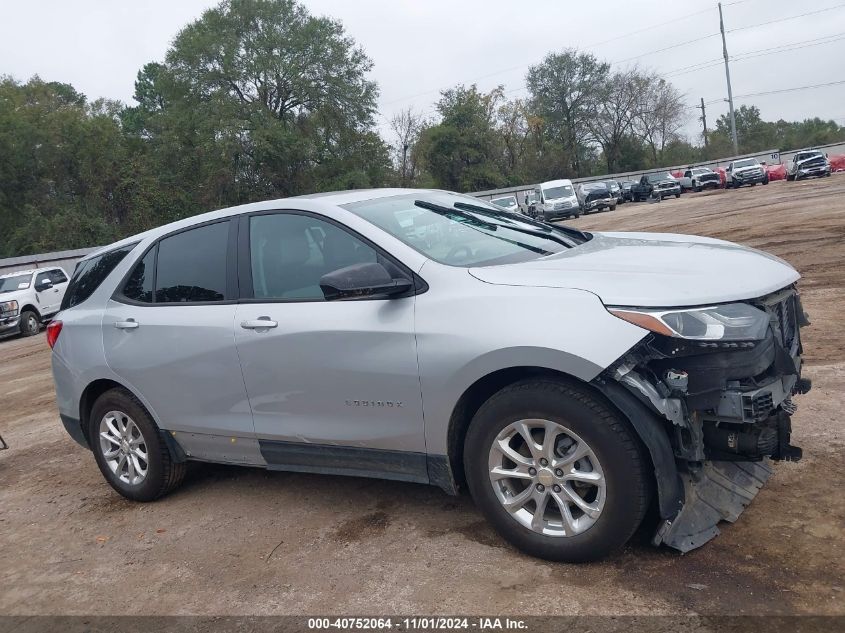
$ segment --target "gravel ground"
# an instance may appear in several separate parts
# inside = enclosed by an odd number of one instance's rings
[[[57,418],[45,336],[0,341],[0,430],[12,448],[0,453],[0,613],[7,614],[420,614],[444,613],[605,615],[692,614],[845,614],[845,464],[841,415],[845,405],[845,334],[841,324],[845,301],[845,174],[821,180],[688,195],[656,204],[624,204],[613,212],[583,217],[573,223],[580,228],[685,232],[725,238],[768,250],[788,260],[801,271],[803,298],[814,325],[804,331],[812,393],[800,398],[793,441],[805,449],[803,462],[776,464],[774,476],[736,524],[724,524],[721,536],[687,556],[634,541],[618,556],[604,563],[576,566],[526,558],[503,543],[486,525],[467,496],[450,497],[430,486],[198,464],[182,488],[155,504],[135,504],[122,499],[104,483],[91,455],[67,438]]]

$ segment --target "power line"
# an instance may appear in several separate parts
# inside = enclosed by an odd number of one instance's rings
[[[839,41],[845,38],[845,33],[836,35],[742,53],[732,57],[730,61],[743,61],[747,59]],[[589,44],[582,48],[587,49],[622,39],[697,16],[713,10],[708,8],[688,15],[652,25],[601,41]],[[731,33],[783,22],[844,8],[845,2],[834,6],[725,30]],[[714,37],[721,33],[711,33],[624,59],[610,62],[610,66],[632,61],[655,54],[678,48]],[[722,63],[721,57],[662,73],[664,77],[676,76],[713,67]],[[438,88],[392,100],[384,103],[385,106],[440,92],[443,88]],[[479,80],[527,67],[530,62],[489,73],[473,79],[473,83]],[[507,95],[527,88],[524,84],[515,88],[505,91]],[[722,4],[726,7],[745,3],[750,0],[737,0],[733,2]],[[430,108],[422,114],[433,114],[436,108]],[[722,101],[717,99],[705,103],[710,104]],[[387,121],[388,116],[378,113]]]
[[[845,3],[840,4],[813,11],[791,16],[787,16],[785,17],[749,25],[733,28],[725,32],[730,33],[750,29],[791,20],[809,16],[845,7]]]
[[[832,43],[845,39],[845,33],[840,33],[818,38],[791,43],[768,48],[749,51],[731,56],[730,62],[737,62],[764,56],[801,49],[809,47]],[[661,73],[662,76],[668,78],[702,70],[716,66],[721,65],[722,61],[720,57],[700,62],[696,64],[675,69]]]
[[[583,46],[585,50],[655,29],[689,19],[707,12],[712,11],[712,7],[697,12],[688,14],[678,18],[655,24],[601,41],[591,43]],[[512,71],[522,69],[530,66],[532,62],[528,62],[520,65],[494,71],[490,73],[475,78],[470,82],[476,82],[476,81]],[[385,106],[427,95],[440,92],[441,88],[438,88],[396,99],[384,103]],[[741,2],[737,2],[733,4],[738,4]],[[743,2],[748,0],[740,0]],[[463,83],[470,83],[465,81]]]
[[[804,90],[813,89],[845,84],[845,80],[838,80],[840,81],[827,82],[827,83],[803,86],[782,89],[752,93],[741,95],[737,95],[736,98],[742,98],[762,96],[767,95],[784,93]]]

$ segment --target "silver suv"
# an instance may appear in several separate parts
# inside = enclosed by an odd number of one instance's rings
[[[801,376],[800,326],[807,323],[795,287],[799,273],[777,257],[720,240],[671,234],[593,233],[532,221],[471,197],[439,191],[393,189],[325,194],[257,203],[189,218],[124,240],[87,257],[76,268],[58,318],[48,327],[59,410],[68,434],[91,451],[109,485],[130,499],[150,502],[180,484],[188,461],[195,460],[286,470],[384,478],[436,485],[452,495],[466,486],[481,511],[505,539],[533,556],[581,562],[604,556],[626,543],[654,504],[654,541],[687,551],[713,538],[719,520],[735,520],[771,473],[768,459],[798,459],[801,450],[790,445],[791,396],[810,387]],[[538,318],[554,327],[533,327]]]

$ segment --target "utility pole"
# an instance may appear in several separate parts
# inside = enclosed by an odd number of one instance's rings
[[[705,148],[707,147],[708,143],[707,123],[705,105],[703,97],[702,96],[700,106],[696,106],[701,110],[702,114],[700,118],[703,124],[703,139]]]
[[[738,142],[737,135],[731,83],[729,65],[729,58],[726,45],[725,32],[722,10],[722,5],[720,1],[718,4],[720,20],[720,28],[723,44],[723,53],[725,64],[730,118],[732,138],[735,156],[738,154]]]

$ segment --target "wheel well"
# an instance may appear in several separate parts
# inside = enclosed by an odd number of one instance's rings
[[[497,370],[477,380],[463,393],[456,404],[449,422],[447,441],[448,454],[454,480],[459,487],[466,484],[463,462],[464,441],[470,422],[483,404],[493,395],[508,385],[530,377],[547,377],[568,380],[577,380],[568,374],[547,368],[530,366],[521,366]]]
[[[466,482],[463,461],[464,442],[469,425],[478,410],[493,395],[505,387],[526,378],[548,378],[577,384],[592,393],[607,406],[618,413],[619,417],[631,426],[634,435],[638,441],[654,478],[654,463],[639,432],[633,426],[627,415],[603,393],[593,385],[563,372],[543,367],[523,366],[499,370],[481,378],[474,383],[462,394],[454,408],[449,424],[447,442],[449,459],[453,478],[458,487],[466,486]]]
[[[39,310],[33,305],[31,304],[25,304],[20,310],[19,314],[21,314],[25,311],[29,310],[35,312],[39,319],[41,319],[41,314]]]
[[[105,392],[113,388],[122,388],[124,387],[115,381],[107,379],[100,379],[92,382],[86,387],[81,396],[79,409],[80,413],[80,421],[83,433],[90,444],[91,439],[88,435],[89,421],[91,411],[96,400]]]

